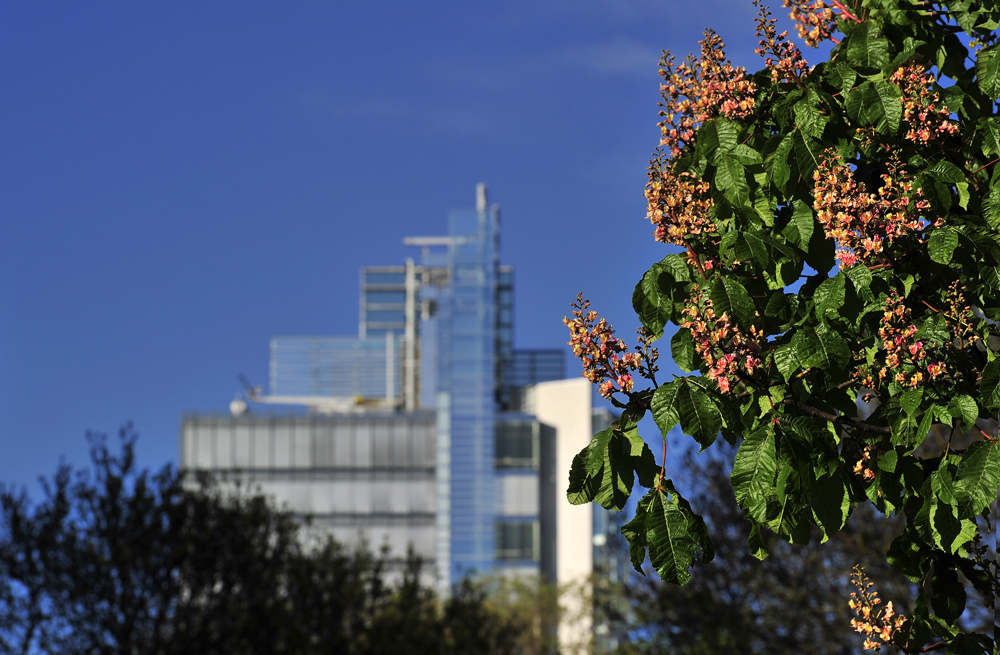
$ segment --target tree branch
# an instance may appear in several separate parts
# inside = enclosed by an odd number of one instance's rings
[[[879,434],[891,434],[890,428],[883,426],[876,426],[845,416],[839,416],[799,402],[789,398],[785,398],[782,403],[795,406],[804,412],[814,417],[821,418],[833,423],[838,423],[859,429],[863,431]]]

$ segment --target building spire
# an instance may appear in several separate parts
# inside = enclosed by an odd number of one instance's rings
[[[487,185],[484,183],[478,183],[476,187],[476,207],[478,212],[483,213],[487,210],[488,204]]]

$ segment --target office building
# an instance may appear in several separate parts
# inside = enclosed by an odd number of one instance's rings
[[[582,580],[592,572],[595,560],[604,560],[601,538],[595,539],[593,506],[570,506],[564,498],[571,458],[588,443],[595,427],[608,425],[610,413],[592,407],[592,386],[582,378],[564,380],[563,349],[517,350],[513,343],[513,270],[498,263],[498,209],[487,205],[485,186],[479,185],[476,209],[451,212],[446,236],[406,238],[418,252],[401,266],[367,267],[361,273],[358,337],[276,337],[271,341],[269,394],[249,390],[250,411],[236,401],[231,415],[185,415],[181,432],[181,461],[183,468],[207,470],[260,487],[340,540],[352,544],[363,538],[374,548],[386,544],[401,557],[409,546],[434,568],[430,572],[443,592],[467,574],[502,571],[540,575],[550,581]],[[305,407],[309,410],[274,415],[253,411],[255,403]]]

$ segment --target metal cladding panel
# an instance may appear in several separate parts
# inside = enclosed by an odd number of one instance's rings
[[[498,505],[498,513],[503,516],[535,517],[539,516],[539,479],[538,474],[534,473],[529,474],[517,473],[500,476],[498,480],[499,484],[500,497]]]
[[[363,536],[376,549],[386,538],[394,557],[403,557],[410,542],[423,557],[433,557],[437,499],[434,456],[436,422],[433,412],[408,414],[319,417],[200,416],[185,417],[182,426],[181,467],[213,471],[225,484],[238,485],[245,490],[260,490],[297,514],[314,516],[313,525],[323,527],[347,543],[359,543]]]

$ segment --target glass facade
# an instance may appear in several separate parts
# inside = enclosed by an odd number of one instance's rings
[[[318,396],[374,398],[400,398],[400,355],[402,344],[402,331],[395,334],[366,339],[347,337],[276,337],[271,340],[270,389],[274,396]]]
[[[482,208],[471,211],[454,211],[449,217],[449,285],[442,288],[439,306],[438,371],[439,413],[447,411],[450,430],[448,459],[450,470],[449,490],[450,504],[449,512],[448,577],[455,581],[467,574],[491,569],[495,562],[495,501],[494,494],[495,418],[497,275],[496,229],[497,211]]]

